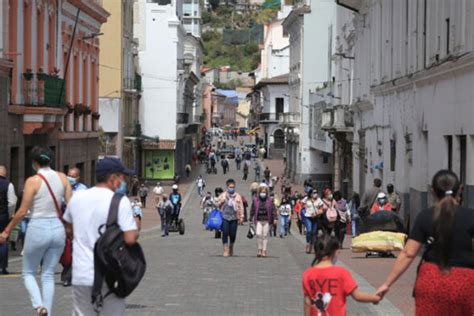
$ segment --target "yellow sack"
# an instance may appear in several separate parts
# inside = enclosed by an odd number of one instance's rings
[[[398,233],[382,231],[374,231],[376,232],[365,233],[358,236],[352,239],[352,252],[357,253],[373,251],[380,252],[399,251],[403,249],[407,238],[407,235],[403,233]]]

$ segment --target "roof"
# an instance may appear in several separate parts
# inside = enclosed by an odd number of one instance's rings
[[[296,17],[312,12],[310,6],[306,5],[303,5],[294,9],[293,9],[283,22],[282,24],[284,28],[285,29],[295,21]]]
[[[255,89],[258,89],[266,85],[275,84],[288,84],[289,78],[289,74],[284,74],[282,75],[270,78],[262,79],[255,87]]]

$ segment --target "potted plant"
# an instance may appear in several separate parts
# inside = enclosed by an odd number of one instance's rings
[[[84,112],[84,108],[82,104],[81,103],[77,103],[74,107],[74,115],[77,116],[81,116]]]
[[[74,112],[74,108],[73,105],[69,102],[66,103],[67,113],[70,114]]]
[[[92,111],[90,107],[91,106],[84,106],[84,114],[87,115],[91,114],[92,112]]]
[[[92,114],[92,118],[98,120],[100,117],[100,113],[98,112],[93,112]]]
[[[47,74],[45,72],[44,74],[43,68],[40,67],[38,70],[38,73],[36,75],[38,79],[39,80],[44,81],[45,77],[46,79]]]
[[[33,74],[31,69],[26,69],[26,71],[27,72],[23,73],[24,78],[28,81],[29,81],[33,78]]]

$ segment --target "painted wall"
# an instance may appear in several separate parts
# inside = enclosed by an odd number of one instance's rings
[[[282,23],[284,19],[280,19],[264,26],[264,41],[263,48],[261,51],[261,66],[262,71],[259,75],[259,79],[270,78],[289,73],[289,37],[284,35]]]

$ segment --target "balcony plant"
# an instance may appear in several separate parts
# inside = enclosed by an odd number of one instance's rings
[[[31,69],[26,69],[26,71],[27,72],[23,73],[24,78],[28,81],[29,81],[33,78],[33,74]]]
[[[67,113],[70,114],[74,112],[74,108],[73,105],[69,102],[66,103]]]
[[[92,114],[92,118],[96,120],[98,120],[100,117],[100,113],[98,112],[93,112]]]
[[[59,75],[60,69],[59,69],[55,67],[54,67],[53,71],[50,72],[50,76],[57,78],[59,77]]]
[[[43,81],[44,81],[45,77],[46,79],[47,74],[45,72],[44,74],[43,68],[40,67],[38,70],[38,73],[36,75],[38,79],[38,80]]]
[[[85,110],[84,106],[82,105],[84,104],[78,103],[74,106],[74,115],[76,116],[80,116],[84,114]]]
[[[89,107],[91,106],[88,106],[84,105],[84,114],[87,115],[91,114],[92,112],[91,108]]]

